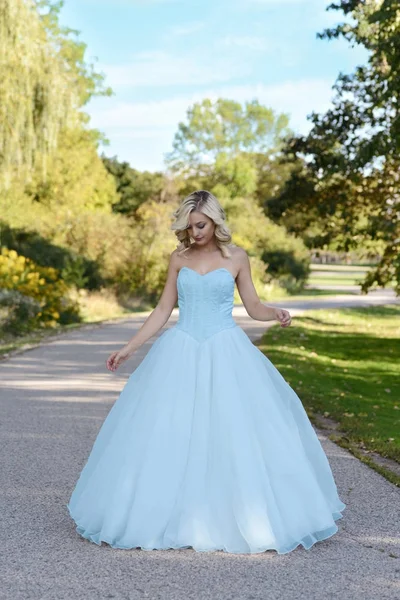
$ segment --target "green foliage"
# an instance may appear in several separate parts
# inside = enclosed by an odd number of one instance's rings
[[[81,128],[88,118],[80,109],[94,94],[109,94],[109,90],[103,87],[103,76],[96,73],[92,65],[88,65],[84,59],[86,47],[76,36],[77,32],[59,25],[59,13],[62,3],[43,0],[3,0],[0,6],[0,77],[2,84],[0,88],[0,190],[8,187],[17,180],[26,182],[30,181],[35,171],[44,181],[51,168],[48,163],[60,145],[60,134],[66,128]]]
[[[73,213],[82,210],[102,211],[110,213],[113,205],[119,201],[113,177],[106,170],[97,152],[99,134],[94,130],[88,130],[80,128],[75,128],[62,131],[59,137],[60,145],[57,151],[49,161],[49,173],[45,181],[41,178],[40,173],[36,173],[34,180],[26,187],[26,193],[36,201],[54,210],[67,206]]]
[[[75,255],[73,258],[71,255],[67,255],[64,267],[61,273],[62,278],[67,285],[73,285],[79,289],[85,288],[89,288],[88,284],[89,282],[89,277],[86,273],[86,261],[84,257],[80,255]]]
[[[141,172],[133,168],[126,162],[119,162],[116,157],[109,158],[102,156],[103,163],[107,170],[114,178],[119,200],[113,204],[113,211],[117,212],[130,216],[145,202],[152,199],[158,199],[162,200],[165,187],[165,177],[161,172],[153,173],[147,171]]]
[[[231,157],[225,152],[221,152],[216,158],[211,175],[207,182],[203,180],[203,186],[206,182],[209,188],[213,188],[217,184],[223,195],[228,195],[233,198],[236,197],[250,196],[255,192],[257,185],[257,171],[253,163],[252,156],[246,153]]]
[[[33,307],[26,326],[32,327],[36,326],[47,327],[53,327],[60,323],[79,321],[79,310],[77,305],[68,298],[68,288],[65,282],[61,279],[58,271],[50,267],[41,267],[29,259],[2,246],[0,257],[0,289],[12,290],[31,298],[41,306],[39,312],[35,311]],[[13,320],[18,319],[26,309],[26,304],[21,302],[21,307],[14,313]]]
[[[151,200],[142,204],[135,213],[135,218],[132,227],[132,250],[129,259],[121,265],[116,276],[120,293],[128,292],[141,295],[153,301],[158,297],[164,286],[166,278],[170,253],[177,247],[177,240],[170,228],[172,218],[172,214],[176,207],[176,203],[159,203]]]
[[[339,75],[335,88],[337,92],[332,109],[321,115],[313,113],[311,117],[313,126],[308,136],[296,136],[289,141],[285,152],[287,164],[297,164],[284,191],[269,204],[272,210],[290,223],[290,231],[303,232],[318,221],[317,236],[329,243],[334,242],[340,250],[349,250],[368,245],[382,249],[382,258],[376,269],[367,276],[362,287],[365,292],[375,283],[384,286],[394,279],[398,282],[396,288],[400,294],[400,214],[397,209],[400,187],[398,175],[400,168],[399,152],[400,148],[399,90],[398,85],[400,74],[400,8],[397,0],[386,0],[382,2],[359,2],[355,0],[343,0],[330,7],[352,17],[352,23],[343,23],[319,35],[325,39],[343,37],[352,44],[362,44],[369,52],[367,64],[358,67],[352,75]],[[307,162],[300,162],[307,155]]]
[[[0,220],[0,240],[3,245],[30,259],[39,265],[45,267],[53,267],[60,271],[62,279],[69,285],[73,285],[79,289],[84,287],[91,290],[99,288],[103,282],[102,278],[99,271],[99,266],[97,262],[86,258],[67,248],[58,246],[46,239],[37,231],[28,229],[29,223],[25,227],[19,228],[12,228]]]
[[[6,289],[0,289],[0,330],[6,333],[10,333],[14,335],[22,335],[28,332],[36,326],[38,316],[41,310],[41,306],[38,300],[20,293],[16,290]]]
[[[91,211],[84,211],[71,214],[66,211],[54,215],[54,223],[52,227],[51,237],[57,245],[68,248],[76,255],[82,256],[87,260],[97,265],[97,272],[100,278],[101,285],[113,285],[121,268],[132,260],[132,249],[134,233],[128,221],[122,215]]]
[[[257,202],[263,209],[266,215],[273,219],[273,214],[270,208],[270,201],[275,198],[283,190],[293,171],[297,168],[299,168],[299,164],[280,160],[282,156],[282,151],[274,152],[273,150],[265,153],[256,153],[252,155],[252,162],[257,174],[257,178],[254,193],[254,197]],[[296,222],[298,215],[294,221]]]
[[[2,84],[0,88],[0,187],[8,186],[16,176],[28,179],[33,168],[38,165],[43,171],[46,167],[46,160],[55,150],[60,129],[74,120],[77,95],[68,69],[55,49],[48,41],[46,32],[33,0],[3,0],[0,7],[0,77]]]
[[[292,248],[267,249],[262,252],[261,257],[263,261],[267,264],[268,273],[274,278],[278,280],[282,286],[292,293],[295,293],[301,290],[306,282],[310,272],[309,263],[309,258],[308,253],[303,252],[303,248],[299,248],[300,244],[292,238],[289,244]],[[297,249],[292,247],[297,245]]]
[[[246,250],[249,256],[259,257],[264,265],[264,271],[261,281],[268,284],[274,279],[278,280],[280,285],[290,292],[295,292],[301,290],[309,274],[309,254],[301,241],[288,233],[285,228],[274,223],[265,216],[261,208],[254,203],[242,198],[236,198],[222,200],[232,234],[233,242]]]
[[[55,49],[60,60],[66,65],[69,72],[79,99],[79,106],[85,105],[94,96],[108,96],[112,94],[112,90],[104,84],[104,75],[96,71],[94,63],[88,62],[86,56],[87,45],[83,41],[79,39],[79,32],[69,27],[61,26],[59,19],[60,12],[65,0],[35,0],[37,10],[47,35],[48,43]]]
[[[245,153],[267,152],[272,148],[277,148],[282,144],[282,140],[290,133],[287,115],[282,114],[277,117],[272,109],[263,106],[256,100],[246,103],[243,108],[240,103],[231,100],[219,98],[216,102],[206,99],[200,103],[196,103],[188,109],[187,114],[188,124],[180,122],[173,143],[173,151],[165,156],[168,167],[175,173],[182,173],[189,174],[194,170],[199,172],[208,165],[214,165],[217,158],[221,153],[231,157],[239,156]]]

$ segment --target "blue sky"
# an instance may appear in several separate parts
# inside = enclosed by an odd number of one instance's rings
[[[279,112],[289,113],[291,129],[304,133],[311,127],[306,117],[313,111],[322,112],[328,108],[333,94],[332,87],[339,72],[351,73],[356,65],[366,61],[366,53],[361,47],[352,48],[342,40],[327,41],[316,39],[316,33],[342,20],[339,11],[326,11],[328,0],[163,0],[66,0],[61,16],[62,23],[80,31],[80,38],[88,45],[87,58],[96,61],[97,70],[102,71],[115,94],[111,97],[93,99],[87,107],[93,126],[104,132],[111,144],[103,149],[106,154],[129,162],[135,169],[155,171],[164,169],[164,154],[170,150],[179,121],[185,121],[187,108],[205,98],[229,98],[243,103],[255,99]]]

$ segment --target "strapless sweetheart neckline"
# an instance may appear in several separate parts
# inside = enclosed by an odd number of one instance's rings
[[[212,270],[206,273],[202,274],[195,270],[189,267],[185,266],[184,266],[179,270],[178,275],[184,269],[186,269],[193,272],[199,276],[204,277],[213,273],[216,272],[223,270],[227,272],[232,277],[233,281],[235,281],[235,277],[233,275],[227,268],[223,267],[215,269]]]

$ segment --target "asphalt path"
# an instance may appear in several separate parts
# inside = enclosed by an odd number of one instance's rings
[[[161,600],[312,600],[316,599],[367,600],[400,600],[400,490],[317,431],[333,470],[341,498],[347,505],[337,534],[306,551],[302,546],[285,555],[279,555],[274,551],[250,555],[234,555],[223,552],[197,552],[192,549],[170,550],[119,550],[90,543],[79,536],[65,506],[101,425],[129,375],[144,357],[156,337],[151,339],[114,374],[106,370],[105,361],[108,355],[128,340],[140,326],[145,317],[135,317],[74,330],[39,346],[13,355],[0,363],[0,396],[1,408],[0,431],[0,599],[15,600],[35,599],[46,600],[144,599]],[[234,317],[253,340],[264,332],[268,324],[252,321],[240,306],[234,308]],[[294,316],[310,308],[327,306],[323,299],[291,306],[289,301],[278,304],[290,309]],[[384,296],[378,303],[397,303],[400,299]],[[172,326],[178,317],[175,310],[166,327]],[[368,297],[359,297],[358,302],[365,303]],[[351,307],[358,303],[351,297]]]

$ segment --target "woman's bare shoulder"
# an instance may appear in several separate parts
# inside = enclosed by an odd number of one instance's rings
[[[171,252],[170,257],[170,263],[174,265],[178,268],[187,260],[191,253],[189,248],[176,248]]]
[[[234,257],[239,259],[244,257],[247,256],[247,252],[241,247],[235,244],[230,244],[228,247]]]

